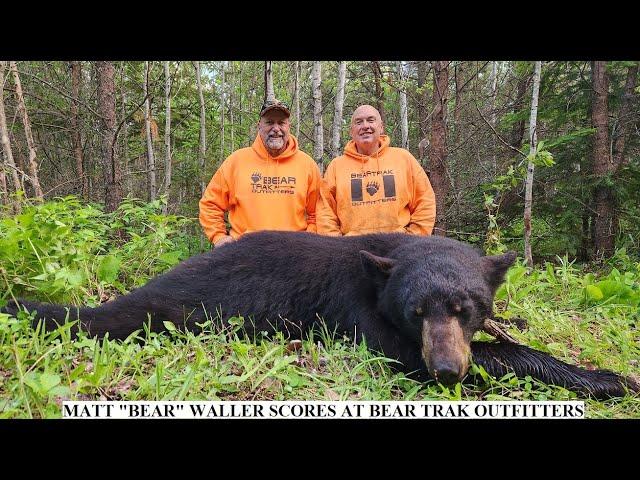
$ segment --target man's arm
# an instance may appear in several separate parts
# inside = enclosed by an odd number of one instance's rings
[[[411,214],[410,222],[407,226],[407,232],[418,235],[431,235],[434,227],[436,216],[436,204],[434,191],[424,170],[414,157],[411,155],[410,161],[412,178],[413,182],[412,197],[409,206]]]
[[[321,181],[319,168],[315,162],[310,158],[310,164],[311,174],[309,177],[309,182],[306,202],[307,226],[306,231],[316,233],[317,229],[316,211]]]
[[[320,193],[316,207],[317,223],[317,232],[321,234],[337,236],[341,235],[340,222],[337,213],[336,188],[335,170],[334,163],[330,163],[320,184]]]
[[[224,174],[224,163],[214,175],[208,185],[199,203],[199,219],[205,234],[213,244],[228,237],[224,219],[224,215],[229,206],[229,186]]]

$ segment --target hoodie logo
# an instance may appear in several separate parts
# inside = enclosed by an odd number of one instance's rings
[[[260,172],[256,171],[250,175],[251,183],[251,193],[266,193],[289,194],[295,194],[296,177],[288,176],[289,177],[281,176],[263,176]]]
[[[395,178],[393,170],[382,170],[378,171],[355,172],[350,175],[351,189],[351,196],[352,206],[363,205],[367,205],[392,201],[396,201],[396,193]],[[382,183],[384,197],[374,200],[364,200],[363,195],[363,190],[365,190],[371,198],[379,191]],[[371,177],[376,177],[379,179],[371,179]],[[379,181],[381,175],[382,177],[382,182]]]

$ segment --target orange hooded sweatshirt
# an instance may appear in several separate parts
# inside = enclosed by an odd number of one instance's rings
[[[325,173],[321,188],[321,197],[318,203],[317,213],[318,233],[332,235],[354,235],[378,232],[400,232],[423,235],[431,235],[434,226],[436,211],[435,196],[428,178],[424,170],[410,152],[402,148],[389,147],[390,140],[387,135],[380,135],[380,148],[371,157],[358,153],[353,139],[346,145],[343,155],[332,160]]]
[[[320,179],[319,169],[311,157],[298,149],[298,140],[291,134],[286,150],[277,157],[271,157],[264,146],[262,139],[258,134],[251,147],[240,149],[230,155],[213,176],[199,204],[200,208],[199,219],[206,235],[214,245],[221,237],[227,236],[224,214],[229,210],[230,234],[234,239],[243,234],[259,230],[316,231],[316,208]]]

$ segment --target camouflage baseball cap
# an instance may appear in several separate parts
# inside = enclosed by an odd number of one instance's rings
[[[289,107],[286,103],[276,100],[266,100],[262,106],[260,113],[260,117],[264,116],[268,112],[274,110],[279,110],[285,113],[288,118],[290,115],[290,111]]]

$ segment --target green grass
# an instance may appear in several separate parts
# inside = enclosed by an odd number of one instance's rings
[[[205,333],[198,335],[173,330],[158,335],[142,329],[125,341],[73,338],[67,324],[50,333],[31,327],[29,317],[21,312],[16,319],[0,313],[0,418],[60,418],[63,400],[574,400],[580,397],[560,387],[544,385],[530,378],[519,379],[510,374],[494,380],[472,365],[485,381],[475,386],[444,387],[435,383],[420,383],[390,368],[393,362],[344,337],[321,330],[303,341],[299,348],[280,335],[250,342],[239,336],[239,318],[222,333],[205,324]],[[13,296],[97,304],[102,297],[126,292],[193,252],[189,246],[198,242],[183,232],[184,219],[158,217],[157,206],[127,204],[128,217],[116,221],[129,234],[126,241],[89,235],[93,228],[109,231],[116,219],[67,198],[55,203],[26,209],[23,219],[5,218],[0,227],[0,302]],[[522,265],[513,266],[496,297],[496,310],[503,319],[522,317],[529,323],[525,332],[512,327],[507,331],[520,342],[586,368],[606,368],[625,375],[640,376],[640,314],[640,265],[622,251],[611,263],[590,274],[591,266],[579,267],[562,259],[529,272]],[[624,398],[605,401],[586,400],[587,418],[640,418],[640,396],[628,395]],[[49,265],[71,272],[67,277],[59,277]],[[42,235],[54,235],[55,240],[45,242]],[[478,333],[477,339],[491,339],[486,333]],[[76,238],[80,231],[86,240]],[[111,256],[119,260],[100,260]]]

